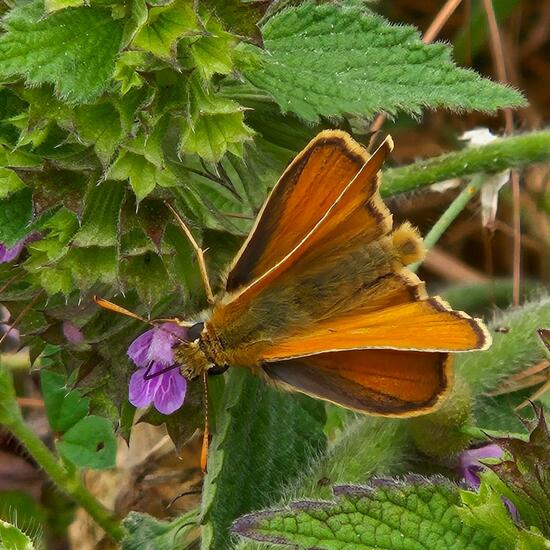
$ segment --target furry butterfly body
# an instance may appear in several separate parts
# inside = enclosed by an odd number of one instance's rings
[[[179,344],[174,353],[185,377],[191,378],[228,366],[247,367],[278,387],[311,395],[361,412],[390,416],[421,415],[435,408],[450,388],[452,373],[450,353],[488,348],[491,340],[482,322],[452,309],[439,298],[430,298],[418,277],[405,267],[424,255],[420,236],[408,223],[392,230],[392,217],[379,195],[380,168],[392,145],[389,137],[372,156],[343,131],[326,131],[319,134],[289,166],[266,201],[251,232],[228,271],[224,290],[215,298],[193,341]]]

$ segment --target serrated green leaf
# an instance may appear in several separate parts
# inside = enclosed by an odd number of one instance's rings
[[[47,13],[51,13],[68,8],[75,7],[79,7],[85,4],[84,0],[44,0],[44,7]]]
[[[82,468],[105,469],[115,466],[116,450],[116,440],[111,423],[105,418],[93,415],[84,418],[67,431],[57,445],[59,451],[65,459]]]
[[[178,40],[183,36],[200,30],[191,0],[174,0],[173,2],[165,6],[151,8],[146,22],[136,35],[132,42],[132,46],[152,53],[163,59],[170,59],[174,57]]]
[[[188,153],[194,153],[211,162],[218,162],[231,147],[250,139],[254,133],[244,124],[244,115],[241,111],[227,114],[205,114],[201,116],[192,124],[182,120],[182,134],[180,144],[181,149]],[[239,152],[233,149],[233,153]]]
[[[65,432],[87,415],[89,406],[89,399],[83,397],[78,390],[67,390],[66,385],[65,376],[59,373],[42,369],[41,374],[41,392],[44,399],[47,417],[50,425],[53,431],[61,433]]]
[[[125,24],[122,39],[122,47],[126,47],[134,38],[136,34],[142,27],[146,23],[148,15],[146,0],[130,0],[129,12],[130,12]]]
[[[29,537],[15,526],[0,519],[0,547],[3,550],[34,550],[34,546],[30,537]]]
[[[118,272],[117,256],[117,249],[114,247],[98,247],[72,248],[67,254],[60,264],[60,267],[65,268],[74,280],[76,280],[79,288],[84,290],[92,287],[96,282],[100,282],[112,285],[116,284]]]
[[[32,193],[30,189],[26,188],[11,194],[8,198],[0,200],[0,242],[8,247],[13,246],[30,232],[30,224],[32,216]]]
[[[142,87],[144,83],[144,79],[137,73],[140,68],[142,70],[147,64],[147,56],[146,52],[138,51],[126,51],[121,53],[116,63],[113,75],[113,80],[120,82],[120,93],[123,97],[134,88],[138,89]]]
[[[210,80],[214,74],[229,74],[233,68],[233,64],[231,52],[236,43],[235,37],[225,31],[219,21],[214,16],[210,16],[203,21],[208,34],[200,37],[193,41],[190,47],[193,60],[200,74],[204,80]]]
[[[268,19],[262,28],[265,50],[262,69],[247,72],[246,76],[254,85],[267,91],[273,96],[283,111],[296,113],[308,121],[317,121],[320,116],[340,116],[354,114],[369,118],[382,111],[394,115],[400,111],[418,115],[424,108],[443,107],[456,110],[478,110],[492,112],[499,108],[524,106],[526,102],[519,92],[484,79],[472,71],[456,67],[450,59],[450,50],[443,44],[423,45],[416,29],[406,26],[396,26],[357,5],[342,6],[334,3],[317,4],[308,2],[300,6],[287,8]]]
[[[160,169],[148,160],[145,156],[128,151],[123,151],[109,170],[108,176],[113,179],[118,180],[128,179],[138,202],[142,200],[152,192],[157,184],[164,186],[168,186],[176,184],[175,178],[169,170],[165,169]]]
[[[244,370],[235,368],[228,375],[220,410],[216,412],[216,425],[210,448],[208,471],[203,491],[203,517],[202,546],[203,550],[227,548],[229,543],[229,526],[236,517],[248,511],[273,503],[282,495],[285,485],[307,467],[310,459],[325,446],[326,441],[322,430],[324,423],[324,408],[322,404],[307,397],[287,394],[270,388],[260,379],[251,375]],[[237,490],[240,498],[234,498]]]
[[[16,75],[22,75],[28,83],[35,85],[52,82],[57,93],[72,102],[88,102],[97,98],[108,86],[114,67],[115,58],[121,42],[122,30],[122,22],[113,20],[108,10],[99,8],[83,7],[62,10],[44,18],[42,0],[33,0],[32,2],[20,4],[9,12],[3,23],[6,32],[0,38],[0,75],[6,78]]]
[[[123,259],[121,266],[121,275],[128,287],[136,290],[141,300],[147,308],[150,308],[158,302],[172,290],[167,272],[162,260],[157,254],[151,252],[137,256],[133,256]]]
[[[461,505],[457,508],[457,512],[464,523],[474,528],[480,528],[489,533],[507,547],[514,548],[519,535],[519,532],[503,502],[502,497],[487,481],[486,477],[482,476],[481,486],[477,492],[462,490],[460,492]]]
[[[288,546],[298,549],[315,548],[321,550],[360,550],[373,548],[393,550],[397,548],[409,549],[424,548],[432,550],[481,550],[502,548],[498,541],[481,529],[475,529],[463,524],[457,514],[455,506],[459,498],[457,488],[442,478],[426,479],[412,476],[403,482],[391,480],[375,480],[368,486],[338,486],[334,488],[336,502],[318,501],[293,502],[289,508],[254,513],[239,519],[233,526],[234,532],[254,540]]]
[[[74,110],[76,129],[80,138],[84,143],[93,145],[96,152],[103,165],[107,165],[112,157],[117,147],[121,142],[124,136],[122,125],[119,112],[111,102],[104,101],[96,104],[80,106]]]
[[[113,247],[117,245],[121,206],[125,195],[125,186],[117,181],[107,180],[98,185],[92,183],[85,201],[86,205],[83,217],[82,226],[76,234],[72,243],[74,246],[87,247],[93,246],[106,247]]]
[[[13,193],[21,189],[25,186],[23,182],[19,177],[16,172],[7,168],[0,167],[0,199],[4,199]]]

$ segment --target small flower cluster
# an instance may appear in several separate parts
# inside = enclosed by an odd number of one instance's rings
[[[134,340],[128,349],[127,354],[139,369],[131,377],[129,385],[129,401],[137,407],[142,408],[153,404],[156,409],[163,414],[168,415],[174,412],[182,406],[186,396],[187,382],[176,367],[168,370],[175,362],[173,347],[178,341],[185,340],[187,333],[186,329],[175,324],[168,322],[147,331]]]

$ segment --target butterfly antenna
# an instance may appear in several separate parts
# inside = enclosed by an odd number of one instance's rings
[[[209,444],[209,429],[208,406],[208,380],[207,373],[205,370],[203,373],[204,405],[205,413],[205,422],[203,438],[201,451],[200,464],[202,472],[206,475],[207,469],[208,456]]]
[[[172,213],[182,230],[185,234],[194,250],[198,263],[201,276],[209,304],[214,304],[214,297],[209,279],[204,256],[204,252],[200,246],[199,246],[190,230],[184,221],[172,205],[165,201],[163,202]]]
[[[174,333],[162,327],[157,326],[159,322],[172,322],[182,326],[178,319],[161,319],[149,320],[131,311],[105,299],[94,296],[93,301],[99,306],[107,310],[142,322],[148,325],[163,331],[173,336],[181,343],[186,343],[186,341]]]
[[[14,320],[9,326],[7,331],[0,337],[0,346],[13,330],[14,330],[36,303],[45,291],[41,291],[35,295],[32,299],[21,311]]]

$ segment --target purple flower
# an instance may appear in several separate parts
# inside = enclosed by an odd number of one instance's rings
[[[479,460],[491,458],[502,458],[504,453],[503,449],[498,444],[489,444],[481,447],[470,449],[462,452],[459,458],[459,463],[458,468],[460,476],[464,479],[467,485],[476,490],[479,489],[481,483],[479,475],[486,467]],[[516,507],[507,497],[501,497],[502,501],[513,520],[517,522],[519,517]]]
[[[19,240],[14,246],[10,247],[6,247],[4,244],[0,243],[0,263],[7,263],[12,261],[18,257],[26,243],[26,239]]]
[[[145,407],[153,403],[156,409],[163,414],[171,414],[182,406],[186,395],[187,381],[176,368],[155,376],[155,374],[175,364],[173,346],[181,339],[185,339],[187,330],[174,323],[165,323],[146,332],[134,340],[128,349],[127,353],[131,360],[138,366],[138,370],[132,375],[129,385],[129,401],[137,407]]]
[[[475,489],[478,489],[480,485],[479,473],[486,467],[479,461],[488,458],[501,458],[503,454],[501,447],[495,444],[489,444],[476,448],[467,450],[461,453],[458,466],[459,472],[469,486]]]
[[[22,251],[25,245],[40,238],[39,234],[37,232],[33,232],[28,235],[19,241],[15,243],[12,247],[7,247],[2,243],[0,243],[0,263],[7,263],[12,261],[18,257]]]
[[[63,321],[62,326],[63,335],[64,335],[67,341],[71,344],[78,344],[84,342],[84,335],[78,327],[69,321]]]

